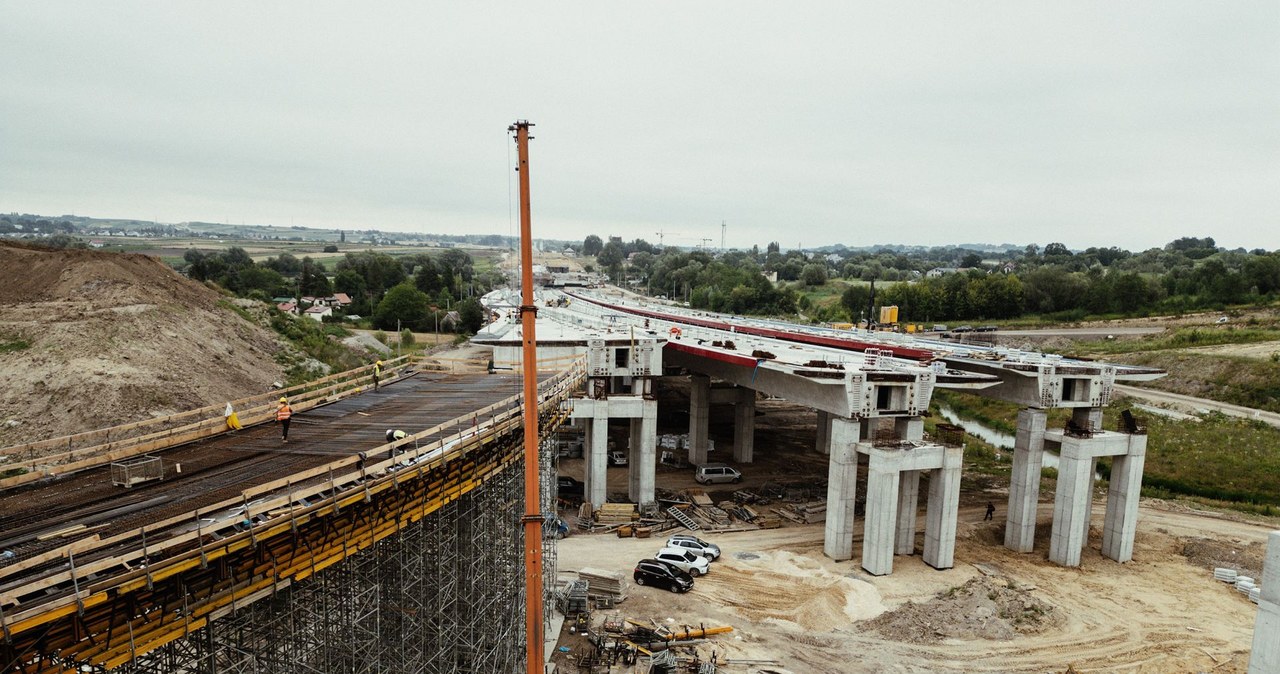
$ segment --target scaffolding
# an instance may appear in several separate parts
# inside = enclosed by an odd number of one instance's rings
[[[277,592],[274,596],[238,608],[207,626],[114,670],[129,674],[422,674],[512,672],[523,664],[523,578],[521,512],[523,466],[513,461],[482,484],[419,522],[303,582]],[[546,548],[554,561],[555,539],[550,536]]]

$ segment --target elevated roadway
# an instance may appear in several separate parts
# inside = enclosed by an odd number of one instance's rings
[[[277,427],[265,424],[151,452],[166,464],[165,478],[126,489],[111,484],[111,468],[104,465],[0,491],[0,536],[8,553],[0,562],[0,615],[4,638],[0,646],[0,671],[31,672],[105,671],[119,668],[200,630],[219,618],[279,592],[394,535],[520,463],[520,378],[512,375],[464,375],[412,372],[379,390],[321,400],[295,416],[289,444],[281,443]],[[581,386],[582,366],[578,362],[541,382],[540,411],[546,428],[559,423],[562,400]],[[391,427],[412,433],[407,439],[388,444],[383,434]]]

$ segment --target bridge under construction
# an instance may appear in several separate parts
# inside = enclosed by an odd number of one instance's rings
[[[404,359],[392,362],[393,381],[373,393],[363,370],[286,391],[297,413],[288,445],[266,421],[278,392],[233,403],[250,426],[228,433],[219,408],[58,440],[67,451],[50,454],[48,441],[5,451],[31,454],[25,473],[0,484],[0,615],[4,628],[0,672],[410,672],[513,671],[523,662],[522,531],[514,509],[523,488],[520,377],[419,372]],[[582,384],[580,362],[541,382],[539,408],[543,428],[558,425],[564,398]],[[122,484],[119,466],[137,466],[141,457],[160,467]],[[411,429],[407,438],[387,443],[387,428]],[[547,547],[545,573],[554,574],[554,547]],[[543,480],[547,500],[554,498],[554,483]]]

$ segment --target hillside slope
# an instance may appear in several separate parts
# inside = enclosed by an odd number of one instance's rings
[[[44,250],[0,245],[0,447],[176,412],[262,392],[284,377],[275,357],[283,349],[273,332],[242,319],[217,292],[179,275],[158,260],[146,256],[79,250]]]

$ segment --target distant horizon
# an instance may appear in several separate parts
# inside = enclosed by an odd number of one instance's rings
[[[5,210],[0,210],[3,216],[34,217],[54,220],[68,218],[121,222],[149,223],[156,226],[177,226],[195,224],[215,225],[225,227],[265,228],[292,231],[299,229],[320,231],[373,232],[384,234],[405,234],[423,237],[482,237],[493,236],[517,238],[511,234],[500,232],[476,232],[458,233],[387,229],[376,227],[326,227],[302,224],[238,223],[210,220],[191,219],[171,221],[146,218],[101,216],[70,213],[55,215]],[[1095,248],[1104,249],[1112,246],[1092,245],[1076,245],[1069,241],[982,243],[933,243],[929,244],[884,242],[859,245],[839,242],[800,247],[776,239],[744,246],[727,246],[725,250],[750,250],[754,245],[763,249],[775,240],[783,251],[791,250],[812,251],[841,246],[855,250],[869,250],[898,247],[918,249],[939,248],[963,248],[973,250],[1012,249],[1024,249],[1029,245],[1035,245],[1042,250],[1047,243],[1061,243],[1074,252]],[[1161,243],[1137,249],[1117,247],[1135,253],[1153,249],[1162,249],[1173,241],[1183,237],[1213,238],[1217,247],[1226,250],[1272,250],[1257,246],[1227,246],[1211,235],[1187,233],[1177,235]],[[694,250],[720,251],[720,246],[682,243],[665,243],[663,247]],[[580,239],[540,236],[535,233],[534,240],[573,243],[581,243],[586,237]],[[643,236],[622,238],[627,243],[641,238],[653,246],[659,246],[657,241]],[[596,234],[604,241],[615,234]]]

